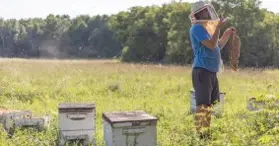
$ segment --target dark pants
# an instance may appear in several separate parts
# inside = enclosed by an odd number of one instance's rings
[[[219,86],[219,85],[216,72],[211,72],[203,68],[194,68],[192,72],[192,83],[195,91],[196,103],[197,106],[202,105],[211,105],[215,103],[220,101]]]

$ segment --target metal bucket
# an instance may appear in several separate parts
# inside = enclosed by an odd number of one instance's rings
[[[212,111],[214,115],[221,115],[224,111],[224,98],[226,94],[227,93],[221,92],[220,93],[220,102],[214,105],[213,110],[214,111]],[[196,104],[195,91],[191,90],[190,93],[190,112],[191,114],[195,113],[196,109]]]

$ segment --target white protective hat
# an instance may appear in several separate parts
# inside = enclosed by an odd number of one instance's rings
[[[219,19],[219,18],[212,4],[208,3],[203,0],[200,0],[192,4],[191,9],[191,15],[190,13],[189,18],[191,21],[192,22],[196,20],[195,18],[195,14],[199,13],[200,12],[205,9],[207,9],[208,13],[209,12],[211,20],[214,20]]]

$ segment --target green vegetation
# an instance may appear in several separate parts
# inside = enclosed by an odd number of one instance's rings
[[[50,60],[30,60],[9,59],[0,61],[0,79],[1,83],[0,94],[0,106],[12,109],[17,109],[32,110],[35,115],[41,116],[46,113],[50,114],[52,119],[49,131],[45,132],[38,132],[31,130],[18,130],[12,139],[7,139],[5,132],[0,131],[0,137],[1,145],[18,146],[16,145],[27,146],[54,145],[56,140],[58,121],[58,104],[62,102],[84,102],[95,103],[97,108],[97,142],[98,146],[102,146],[103,136],[102,118],[101,116],[102,112],[106,112],[124,110],[144,110],[159,118],[158,127],[158,139],[159,145],[166,146],[185,146],[189,145],[196,146],[203,145],[209,142],[200,141],[195,135],[193,116],[188,114],[190,107],[190,91],[192,87],[191,80],[191,68],[186,66],[170,66],[135,64],[128,64],[107,60],[98,60],[94,61],[82,60],[66,60],[62,61]],[[270,94],[278,97],[278,93],[279,77],[278,70],[261,70],[247,69],[236,72],[231,72],[228,68],[224,72],[219,74],[221,91],[226,92],[225,103],[225,112],[223,116],[219,118],[213,117],[212,125],[213,139],[210,145],[238,145],[242,146],[253,145],[279,145],[279,129],[278,131],[279,122],[277,118],[278,114],[274,109],[270,110],[266,110],[256,113],[249,113],[247,109],[247,100],[252,96],[257,97]]]
[[[278,97],[279,70],[247,68],[234,73],[227,69],[219,75],[221,91],[226,92],[225,103],[225,114],[220,117],[213,117],[212,126],[213,139],[209,142],[199,140],[195,135],[193,116],[189,114],[190,106],[190,92],[192,88],[191,75],[191,67],[186,64],[191,64],[193,57],[189,36],[190,23],[188,17],[190,10],[190,3],[172,2],[161,6],[139,7],[133,7],[128,11],[109,16],[80,16],[73,19],[66,15],[60,16],[49,15],[46,19],[37,18],[25,20],[6,20],[0,19],[0,57],[30,58],[28,59],[1,59],[0,64],[0,106],[4,108],[24,110],[32,110],[35,115],[41,116],[46,113],[50,115],[52,119],[50,129],[45,132],[37,132],[33,130],[21,130],[17,129],[13,138],[9,139],[4,131],[0,131],[0,146],[39,146],[54,146],[57,136],[58,104],[62,102],[84,102],[95,103],[97,107],[97,146],[103,146],[102,112],[125,110],[144,110],[159,118],[158,129],[158,138],[159,146],[165,146],[234,145],[246,146],[255,145],[279,145],[279,127],[277,103],[271,102]],[[241,67],[279,67],[279,40],[277,36],[279,32],[279,15],[259,8],[260,0],[213,0],[212,2],[220,15],[229,16],[230,20],[228,26],[235,26],[242,41],[240,63]],[[247,109],[247,101],[254,96],[257,102],[266,102],[272,105],[263,111],[250,113]],[[225,46],[222,56],[226,64],[228,60],[227,46]],[[37,60],[33,58],[56,58],[65,60]],[[109,60],[88,60],[97,58],[107,59]],[[166,65],[167,64],[179,64],[183,66]],[[135,64],[140,62],[155,64]],[[113,57],[116,61],[110,61]]]
[[[190,12],[190,3],[171,2],[160,6],[138,7],[133,7],[126,11],[110,16],[96,16],[92,17],[84,15],[75,18],[71,18],[67,15],[57,16],[51,14],[44,19],[38,18],[23,20],[0,20],[0,56],[8,57],[41,58],[112,58],[116,57],[128,62],[154,62],[184,64],[191,64],[193,57],[189,36],[189,29],[191,25],[188,16]],[[248,67],[264,67],[269,66],[278,67],[279,63],[279,41],[278,37],[279,29],[279,15],[259,8],[260,0],[213,0],[212,2],[219,14],[230,18],[228,26],[233,26],[237,29],[242,42],[241,50],[240,65]],[[227,45],[222,54],[226,64],[228,60]]]

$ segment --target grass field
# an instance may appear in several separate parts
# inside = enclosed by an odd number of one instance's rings
[[[41,116],[46,113],[50,114],[52,119],[50,129],[46,132],[38,132],[31,130],[17,130],[13,138],[8,139],[5,132],[0,132],[0,146],[38,146],[55,145],[57,133],[57,128],[58,104],[64,102],[87,102],[96,104],[97,116],[96,137],[98,146],[103,146],[103,137],[102,116],[102,112],[119,111],[144,110],[160,119],[157,126],[158,132],[158,144],[164,146],[183,146],[216,145],[221,146],[225,145],[242,146],[267,145],[279,145],[279,129],[278,131],[279,122],[276,118],[276,113],[265,111],[258,114],[250,113],[246,109],[248,97],[258,96],[271,94],[277,96],[279,95],[278,89],[279,81],[279,71],[275,70],[262,70],[244,69],[237,72],[232,72],[227,69],[223,73],[219,74],[220,90],[226,92],[225,103],[225,112],[223,116],[219,118],[212,117],[212,125],[213,139],[210,141],[201,141],[194,135],[195,131],[193,123],[193,116],[188,114],[190,106],[189,102],[190,98],[189,92],[192,88],[190,67],[134,64],[123,64],[111,61],[90,61],[82,60],[78,61],[34,60],[8,59],[2,59],[0,63],[0,106],[3,108],[26,110],[32,110],[34,114]]]

